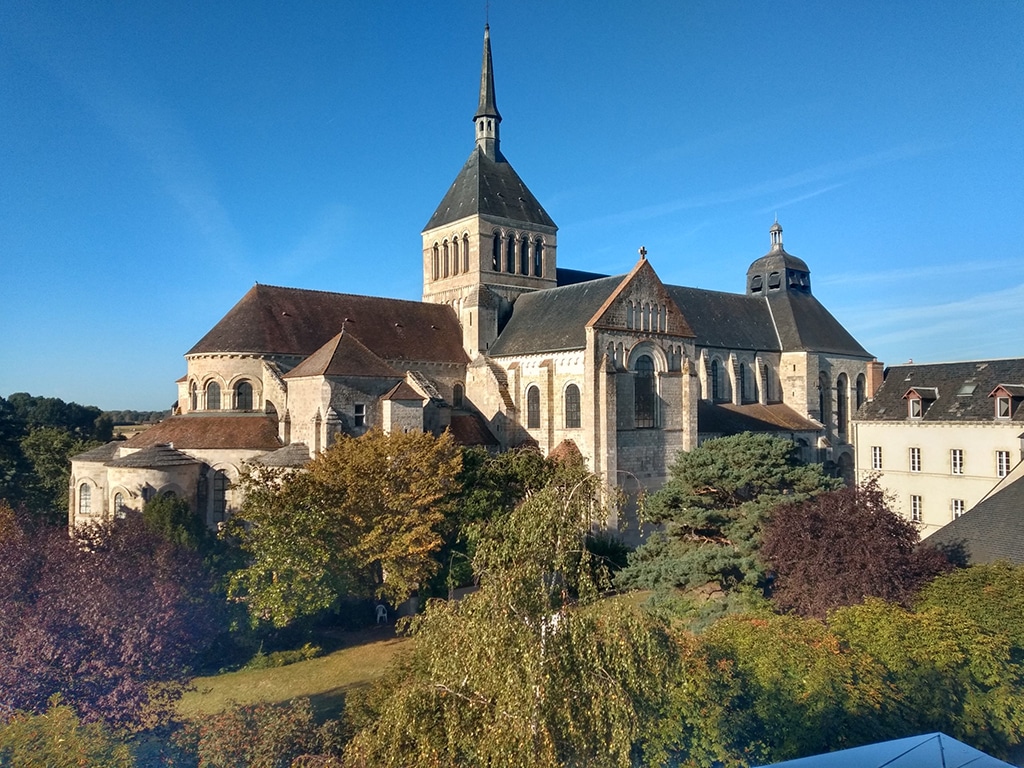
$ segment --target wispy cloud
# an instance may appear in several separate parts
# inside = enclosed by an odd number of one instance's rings
[[[845,177],[872,168],[894,163],[938,149],[939,145],[927,143],[909,143],[850,159],[832,161],[785,176],[717,192],[713,192],[664,202],[598,218],[580,224],[584,226],[603,225],[622,226],[690,209],[735,203],[767,196],[802,187],[825,184],[822,188],[808,192],[783,204],[789,204],[830,191],[846,183]]]
[[[774,204],[755,211],[759,214],[772,213],[795,204],[827,193],[840,187],[845,186],[846,182],[841,182],[826,186]]]
[[[816,284],[823,287],[835,285],[848,286],[854,284],[911,284],[912,281],[980,273],[1016,271],[1020,269],[1019,261],[1004,259],[984,261],[960,261],[944,264],[932,262],[926,265],[885,270],[860,270],[852,272],[834,273],[816,279]]]

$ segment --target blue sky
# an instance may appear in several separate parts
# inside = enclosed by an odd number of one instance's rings
[[[164,409],[173,403],[186,352],[255,282],[414,299],[421,291],[420,232],[470,152],[478,86],[485,2],[97,3],[8,0],[0,5],[0,396],[22,390],[108,408]],[[1013,0],[842,3],[752,2],[571,3],[557,0],[492,1],[489,10],[503,151],[559,226],[559,266],[617,274],[630,270],[641,244],[664,282],[740,292],[748,264],[769,249],[768,230],[777,213],[788,251],[810,263],[813,291],[875,356],[887,363],[1020,356],[1024,311],[1024,3]]]

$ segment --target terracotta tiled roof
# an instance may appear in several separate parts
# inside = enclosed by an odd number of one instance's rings
[[[757,404],[736,405],[725,403],[712,403],[701,399],[698,406],[698,432],[705,434],[734,434],[746,431],[755,432],[771,432],[775,431],[792,432],[821,431],[821,425],[802,416],[786,404],[778,403],[765,405]]]
[[[457,442],[463,445],[472,446],[497,447],[499,444],[479,414],[472,413],[468,414],[453,414],[451,418],[450,431]]]
[[[575,465],[584,463],[584,458],[577,444],[572,439],[563,439],[555,448],[550,451],[548,458],[561,463]]]
[[[401,374],[368,349],[351,334],[343,331],[335,336],[317,351],[289,372],[283,378],[295,378],[307,376],[361,376],[382,378],[397,377]]]
[[[462,346],[462,335],[455,312],[446,305],[289,288],[255,285],[187,354],[235,352],[310,356],[344,329],[379,357],[387,361],[407,360],[464,363],[467,358]]]
[[[397,384],[381,397],[381,400],[408,401],[423,401],[425,397],[404,381]]]
[[[196,459],[166,444],[158,444],[149,446],[106,463],[107,467],[136,468],[158,468],[189,465],[202,463]]]
[[[260,414],[208,414],[204,413],[170,417],[128,440],[124,445],[129,448],[142,448],[160,443],[173,445],[179,449],[241,449],[271,451],[282,446],[277,434],[277,418]]]

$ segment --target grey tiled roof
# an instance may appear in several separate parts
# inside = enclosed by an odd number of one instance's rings
[[[905,396],[910,389],[935,389],[937,394],[934,400],[926,400],[922,417],[913,421],[931,422],[984,421],[999,422],[995,414],[995,399],[989,396],[1000,384],[1024,384],[1024,358],[990,360],[928,364],[911,364],[892,366],[885,371],[884,380],[872,399],[864,404],[857,413],[857,419],[876,421],[897,421],[910,420]],[[1024,425],[1024,407],[1017,401],[1010,422]]]
[[[780,291],[765,298],[769,305],[773,316],[783,350],[797,350],[871,358],[872,357],[812,294],[792,291]]]
[[[1024,564],[1024,474],[1020,474],[1014,480],[980,502],[970,510],[934,533],[925,540],[928,544],[963,545],[970,562],[976,564],[1007,560],[1015,564]]]
[[[666,287],[696,336],[695,343],[700,346],[763,351],[779,351],[780,348],[767,303],[762,299],[744,295],[670,285]]]
[[[291,468],[304,466],[311,461],[308,446],[301,442],[296,442],[253,459],[254,462],[265,466]]]
[[[586,324],[627,276],[621,275],[582,282],[566,286],[523,294],[516,301],[512,316],[495,343],[488,351],[489,356],[496,357],[550,352],[584,348],[586,341]]]
[[[509,163],[500,154],[497,160],[492,160],[479,147],[474,147],[468,159],[427,224],[425,230],[436,228],[472,215],[482,214],[510,219],[514,221],[554,228],[555,224]]]
[[[118,455],[120,446],[125,445],[125,441],[112,441],[100,446],[96,447],[74,456],[70,457],[70,461],[95,462],[105,463]]]
[[[605,274],[567,268],[556,267],[556,283],[560,287],[607,277]]]
[[[155,444],[147,447],[117,459],[107,462],[106,466],[128,468],[161,468],[173,466],[181,466],[202,463],[196,459],[165,444]]]

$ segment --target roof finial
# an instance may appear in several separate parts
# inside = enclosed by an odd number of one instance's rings
[[[483,55],[478,108],[474,117],[476,143],[486,155],[494,159],[500,159],[499,138],[499,125],[501,121],[501,117],[496,105],[496,101],[490,44],[489,25],[485,25]]]
[[[648,252],[646,248],[642,245],[639,249],[638,252],[640,256],[641,260],[646,260],[646,257]]]

